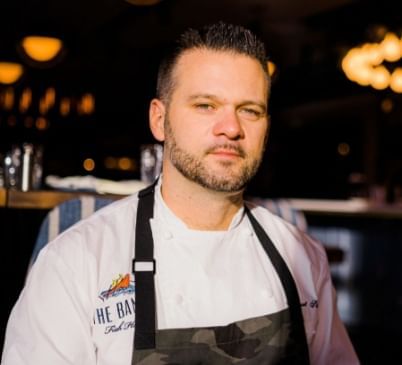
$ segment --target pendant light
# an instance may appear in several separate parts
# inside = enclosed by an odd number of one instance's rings
[[[49,62],[55,59],[60,53],[63,47],[63,42],[59,39],[55,37],[41,36],[35,36],[33,35],[24,37],[21,44],[22,49],[27,56],[32,60],[41,63]]]
[[[23,67],[21,64],[13,62],[0,62],[0,83],[5,84],[12,84],[19,80],[22,75],[23,71]]]

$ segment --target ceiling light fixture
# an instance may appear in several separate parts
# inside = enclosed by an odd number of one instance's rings
[[[388,32],[380,43],[367,43],[360,47],[356,47],[349,50],[342,61],[342,68],[346,76],[351,80],[363,86],[370,86],[378,90],[382,90],[389,87],[395,92],[402,93],[402,67],[396,67],[392,70],[387,68],[387,63],[394,63],[402,60],[402,39],[398,38],[394,33]]]
[[[59,39],[54,37],[36,36],[28,36],[24,37],[21,43],[22,48],[25,54],[31,59],[38,62],[46,62],[50,61],[54,59],[59,55],[61,50],[63,46],[63,42]]]
[[[0,83],[5,84],[12,84],[19,80],[22,75],[23,71],[23,68],[20,64],[12,62],[0,62]]]

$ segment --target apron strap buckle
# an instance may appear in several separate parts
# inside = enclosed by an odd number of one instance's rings
[[[142,259],[143,260],[138,260],[134,258],[132,262],[132,270],[134,274],[138,272],[152,272],[154,276],[156,273],[156,263],[155,259],[150,260],[146,260]]]

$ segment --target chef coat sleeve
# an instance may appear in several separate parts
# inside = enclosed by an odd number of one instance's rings
[[[336,297],[336,293],[331,279],[328,262],[326,256],[323,256],[321,262],[321,270],[318,289],[318,296],[317,319],[315,324],[313,340],[310,346],[311,363],[317,365],[325,364],[328,365],[355,365],[360,363],[355,352],[344,325],[339,316],[337,308]]]
[[[94,345],[91,340],[91,320],[92,316],[85,287],[86,276],[83,270],[74,270],[78,267],[83,268],[83,259],[80,254],[76,255],[77,263],[73,270],[61,257],[60,252],[48,249],[49,244],[39,256],[28,277],[24,288],[17,302],[12,311],[8,323],[1,365],[26,365],[30,364],[51,365],[94,365],[96,361]]]

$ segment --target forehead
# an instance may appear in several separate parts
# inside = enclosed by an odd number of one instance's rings
[[[268,82],[266,74],[259,61],[249,56],[231,51],[218,51],[203,48],[199,49],[193,49],[185,51],[179,58],[173,71],[174,85],[174,92],[207,92],[218,95],[222,93],[227,94],[233,93],[253,95],[257,98],[267,98],[268,90]]]

